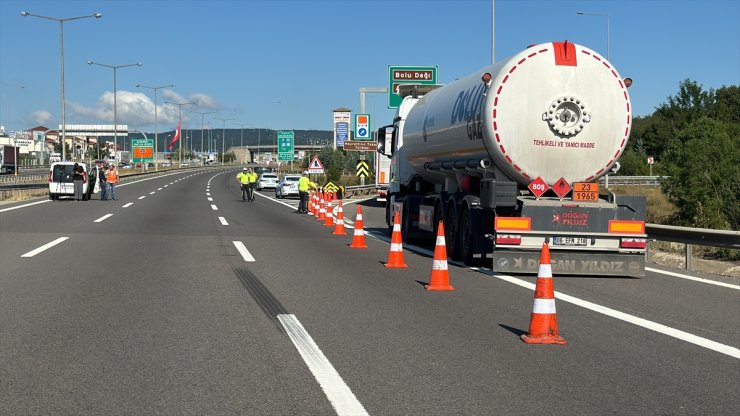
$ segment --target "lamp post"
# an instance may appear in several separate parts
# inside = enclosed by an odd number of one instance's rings
[[[155,144],[154,142],[155,171],[159,170],[158,169],[157,157],[158,153],[158,130],[157,93],[158,89],[167,88],[171,88],[175,86],[172,84],[161,86],[154,87],[138,84],[135,86],[139,88],[145,88],[154,90],[154,101],[155,107],[154,111],[155,119]]]
[[[610,61],[610,17],[608,13],[594,13],[580,12],[575,13],[578,15],[587,16],[602,16],[606,17],[607,23],[607,61]]]
[[[240,146],[242,149],[243,151],[243,130],[245,126],[253,125],[251,124],[253,123],[248,123],[242,124],[238,123],[234,123],[235,126],[239,126],[240,128]],[[246,153],[245,151],[245,155],[246,157]],[[246,159],[244,162],[246,163]]]
[[[220,118],[214,117],[214,119],[223,121],[222,134],[222,151],[221,164],[223,165],[225,162],[225,122],[227,121],[236,120],[232,118]]]
[[[98,19],[102,17],[102,13],[97,13],[89,15],[67,18],[57,18],[33,14],[22,10],[21,15],[25,17],[30,16],[59,22],[60,28],[60,47],[61,79],[61,113],[62,135],[61,139],[62,149],[62,160],[66,160],[66,155],[64,141],[66,137],[66,125],[65,102],[65,87],[64,64],[64,22],[74,20],[89,18],[94,18]]]
[[[179,142],[179,161],[181,165],[182,163],[182,156],[183,158],[182,151],[182,126],[181,128],[182,122],[182,107],[186,105],[195,105],[195,103],[193,102],[178,103],[170,102],[166,101],[165,103],[178,106],[179,110],[179,121],[178,125],[180,128],[180,136],[178,140]]]
[[[117,128],[118,127],[117,122],[117,69],[120,68],[135,66],[142,66],[142,63],[136,63],[120,65],[111,65],[99,63],[92,61],[88,61],[87,64],[90,65],[96,65],[113,69],[113,90],[114,100],[113,104],[114,124],[114,159],[115,157],[115,151],[117,151],[117,135],[118,131]],[[124,140],[124,149],[125,147],[125,138]]]
[[[200,150],[202,154],[204,151],[204,115],[207,114],[211,114],[215,113],[214,111],[208,112],[191,111],[194,113],[200,114],[201,116],[201,143]]]

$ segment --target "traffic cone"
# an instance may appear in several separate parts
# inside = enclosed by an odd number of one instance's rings
[[[403,254],[402,239],[400,221],[400,213],[396,212],[394,219],[393,229],[389,254],[387,263],[385,265],[386,268],[404,268],[408,267],[404,261]]]
[[[549,248],[545,241],[542,249],[539,270],[534,297],[534,302],[529,329],[529,333],[521,335],[521,339],[526,343],[531,344],[566,344],[567,342],[558,334],[557,317],[555,303],[553,282]]]
[[[337,215],[335,221],[335,228],[332,234],[335,235],[346,235],[345,227],[344,223],[343,208],[342,202],[340,199],[337,210]]]
[[[366,248],[368,247],[365,242],[365,238],[363,226],[363,218],[362,209],[361,205],[358,205],[353,236],[353,240],[349,248]]]
[[[452,291],[456,289],[449,284],[449,278],[444,228],[443,221],[440,220],[439,222],[435,248],[433,264],[429,284],[424,287],[430,291]]]
[[[320,194],[321,196],[320,190],[318,190],[315,195],[314,208],[314,215],[317,220],[319,216],[320,206]]]
[[[308,202],[308,211],[310,215],[313,215],[314,213],[314,201],[315,195],[314,193],[309,191],[310,192]]]
[[[326,212],[326,216],[325,221],[323,225],[327,227],[333,227],[335,226],[334,221],[333,210],[332,208],[331,201],[327,202]]]
[[[324,197],[324,193],[322,192],[320,199],[319,208],[319,214],[317,218],[320,221],[325,221],[326,219],[326,210]]]

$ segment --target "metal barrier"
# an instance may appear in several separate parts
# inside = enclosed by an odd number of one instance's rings
[[[649,238],[658,241],[676,242],[685,244],[685,270],[692,270],[693,245],[708,246],[735,249],[740,249],[740,232],[736,231],[705,229],[654,224],[646,224],[646,232]]]

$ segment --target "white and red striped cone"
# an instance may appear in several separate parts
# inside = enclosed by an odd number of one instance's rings
[[[542,249],[539,270],[534,297],[534,302],[529,329],[529,333],[521,335],[521,339],[526,343],[531,344],[564,344],[568,343],[558,334],[557,316],[556,312],[551,262],[549,248],[545,241]]]
[[[342,199],[338,201],[337,214],[335,220],[335,228],[332,234],[335,235],[346,235],[344,220]]]
[[[394,223],[389,254],[388,259],[385,265],[386,268],[406,268],[409,266],[405,264],[404,259],[402,243],[402,238],[400,222],[400,213],[396,212],[394,219]]]
[[[443,221],[439,221],[432,269],[429,284],[424,287],[430,291],[454,291],[455,289],[449,282],[449,277],[445,237]]]
[[[331,201],[327,201],[326,214],[326,216],[325,221],[323,225],[327,227],[333,227],[335,226],[334,221],[333,210],[332,206]]]
[[[309,197],[307,202],[308,206],[308,211],[310,215],[313,215],[314,213],[314,199],[315,195],[313,192],[309,191]]]
[[[353,236],[353,240],[349,248],[359,248],[363,249],[369,247],[366,245],[363,225],[363,221],[362,206],[358,204]]]
[[[326,220],[326,203],[324,197],[325,197],[323,191],[320,198],[319,209],[319,214],[317,218],[320,222]]]

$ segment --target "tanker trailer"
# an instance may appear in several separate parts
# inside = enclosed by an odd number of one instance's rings
[[[565,41],[531,46],[522,52],[447,85],[401,85],[398,91],[403,98],[392,124],[378,129],[378,137],[391,136],[390,146],[380,143],[378,151],[391,158],[389,193],[385,219],[390,228],[394,212],[400,212],[402,233],[406,242],[435,237],[439,220],[444,220],[447,250],[450,257],[470,263],[487,263],[500,272],[537,272],[543,241],[550,245],[553,271],[568,274],[643,276],[646,241],[645,226],[646,202],[643,196],[616,196],[608,189],[600,188],[597,180],[614,168],[627,143],[632,121],[631,105],[627,88],[632,81],[624,80],[607,60],[588,48]]]

